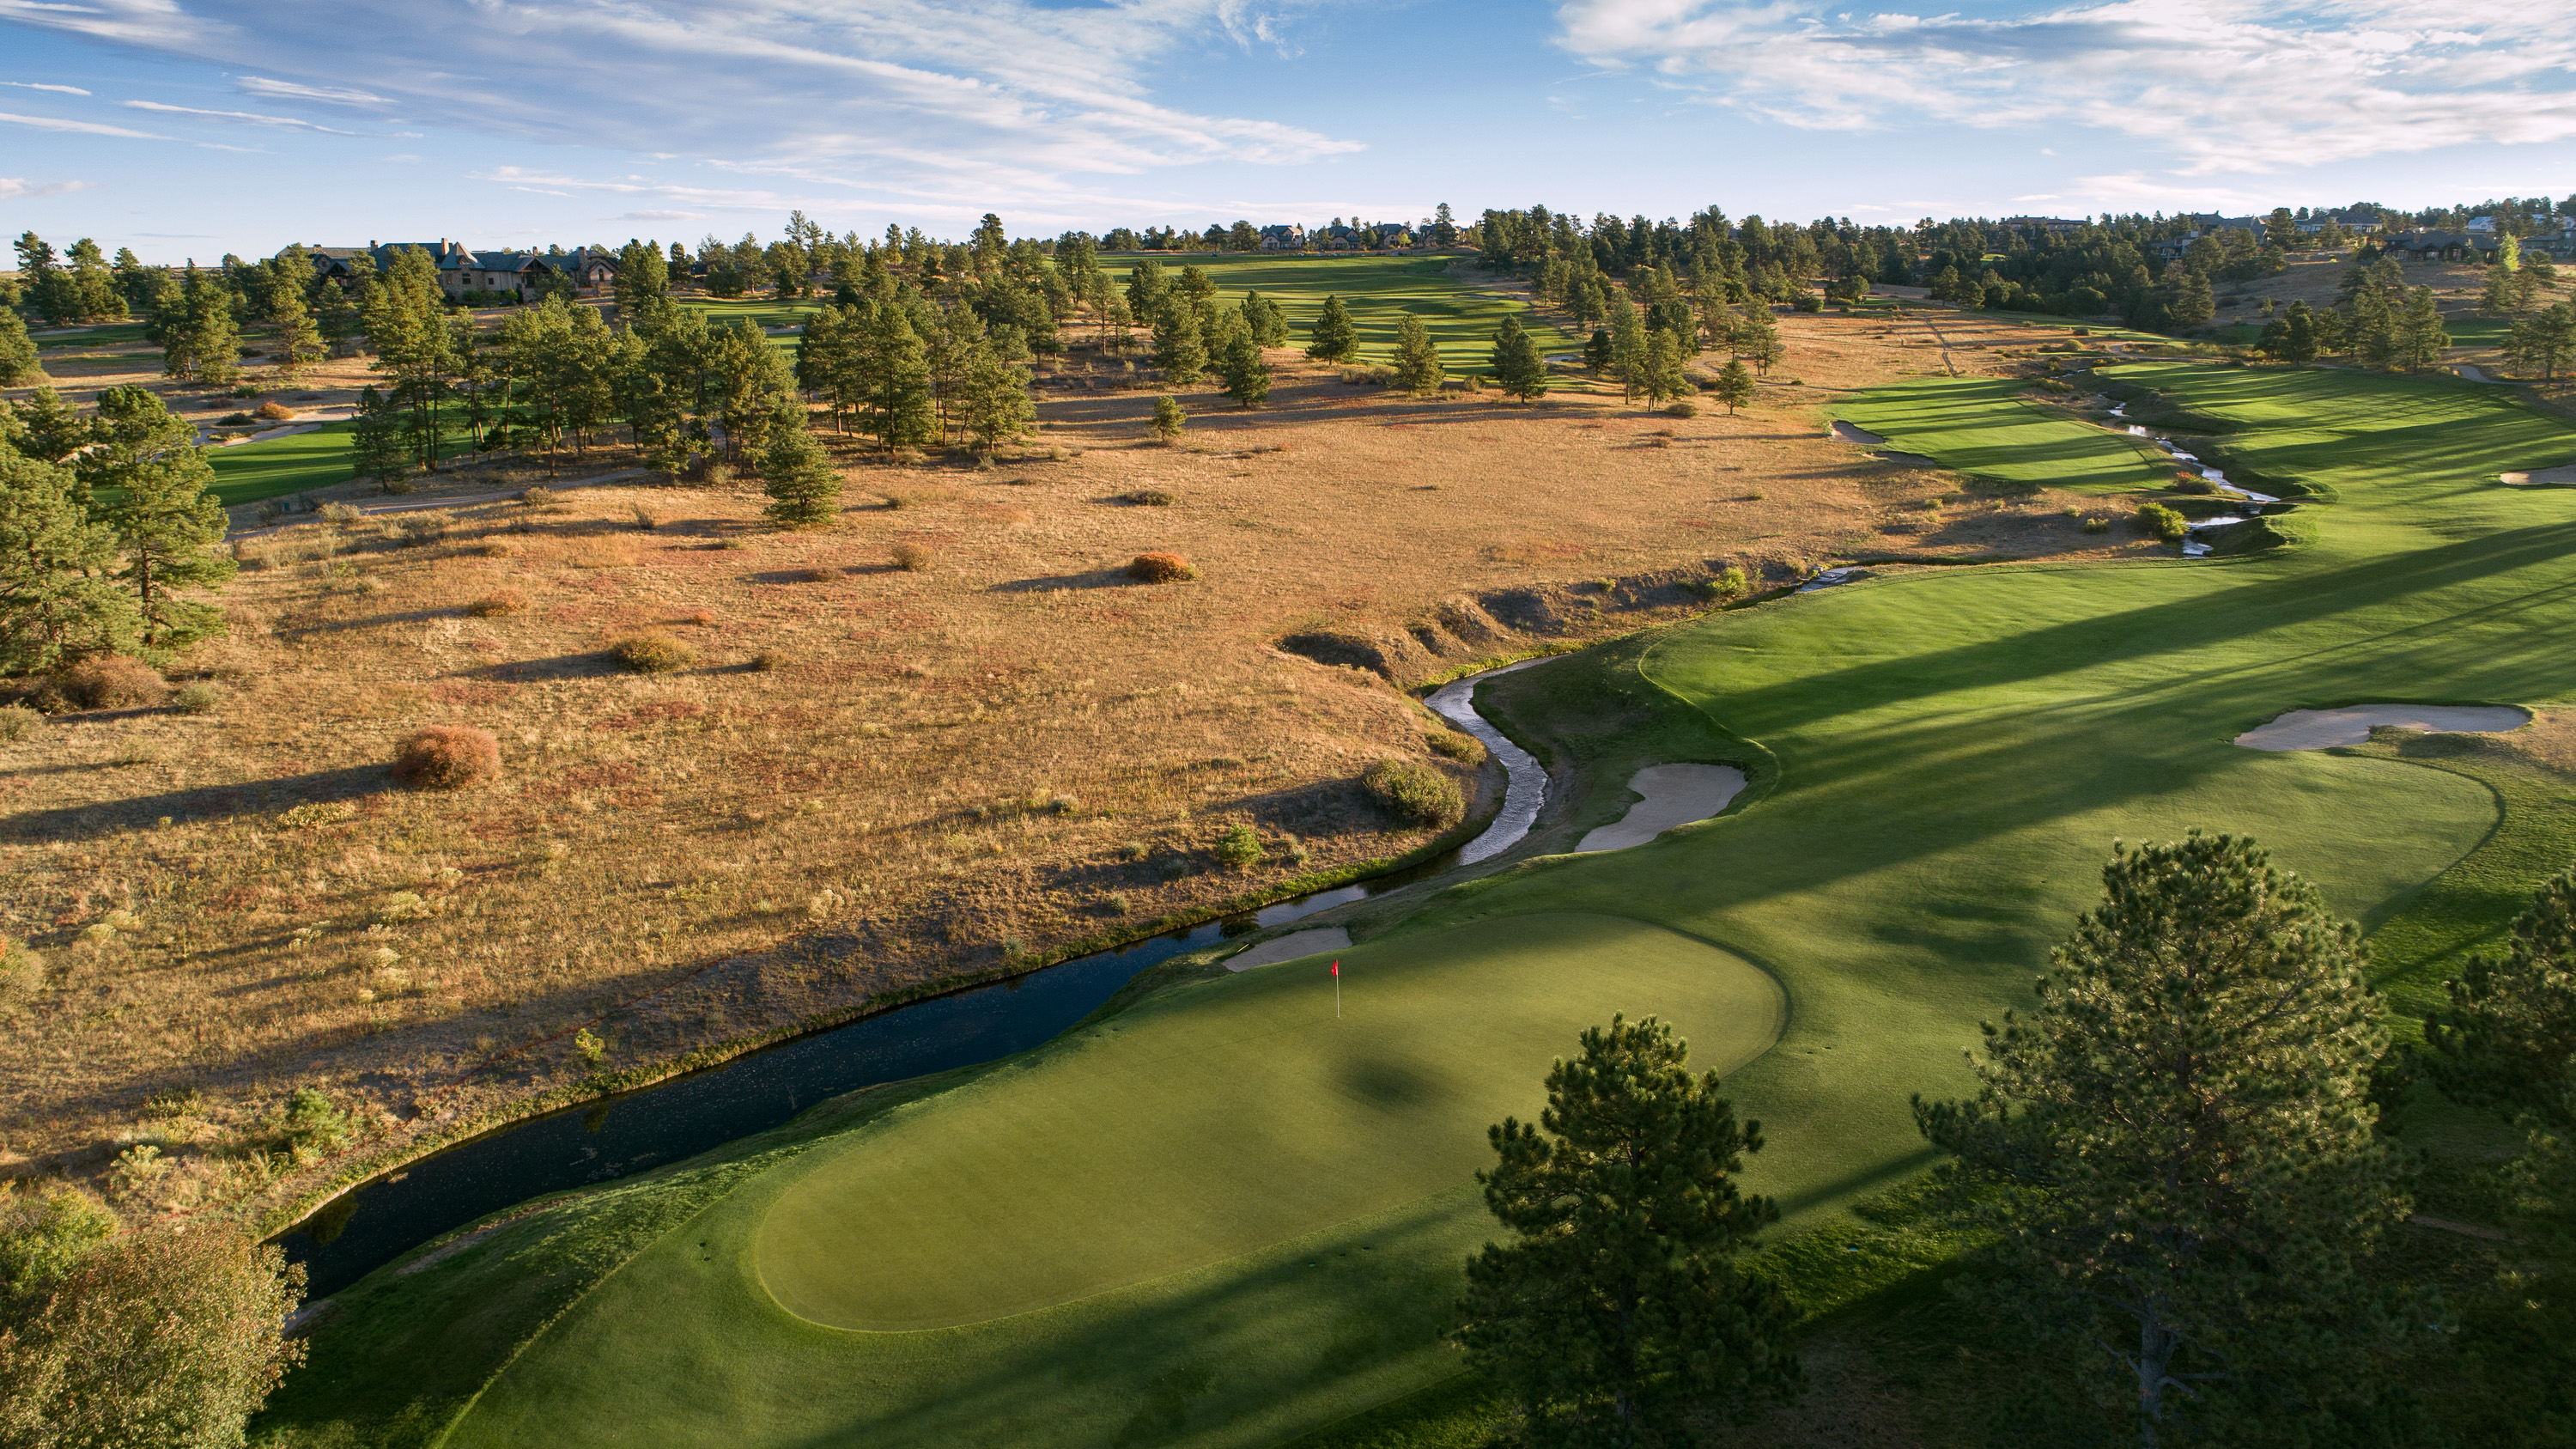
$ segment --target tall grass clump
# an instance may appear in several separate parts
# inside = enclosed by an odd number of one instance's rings
[[[1197,571],[1185,558],[1169,552],[1148,552],[1135,557],[1127,567],[1126,572],[1130,578],[1143,583],[1154,584],[1186,581],[1197,577]]]
[[[1464,818],[1465,800],[1456,782],[1435,768],[1413,761],[1386,758],[1370,768],[1361,779],[1361,786],[1377,804],[1390,813],[1426,827],[1446,829]]]
[[[530,604],[527,595],[518,588],[502,587],[467,605],[466,613],[474,617],[483,618],[507,616],[523,612]]]
[[[611,660],[632,671],[642,673],[665,673],[684,668],[697,657],[693,646],[670,635],[656,631],[647,631],[626,636],[613,642],[606,651]]]
[[[168,696],[169,687],[161,675],[140,660],[120,655],[99,655],[78,660],[53,675],[50,691],[72,707],[80,709],[132,708],[158,705]]]
[[[392,770],[395,780],[408,788],[446,790],[467,788],[496,778],[501,768],[498,741],[490,731],[468,726],[428,726],[410,735],[399,746]]]
[[[38,712],[20,705],[0,706],[0,743],[14,743],[24,741],[40,725],[41,717]]]

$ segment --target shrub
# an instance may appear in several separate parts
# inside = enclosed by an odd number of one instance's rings
[[[1117,495],[1116,502],[1133,506],[1171,506],[1178,502],[1176,495],[1162,490],[1140,489]]]
[[[75,707],[83,709],[129,708],[157,705],[167,697],[170,688],[160,675],[142,661],[117,654],[79,659],[53,676],[52,691]]]
[[[606,652],[610,658],[629,670],[645,673],[671,672],[683,668],[694,661],[697,653],[692,646],[672,636],[656,631],[646,631],[622,637],[611,643]]]
[[[362,511],[353,505],[341,502],[326,502],[318,508],[317,515],[322,522],[333,527],[346,527],[356,524],[363,516]]]
[[[749,667],[756,672],[773,672],[786,666],[789,661],[788,656],[778,651],[763,651],[753,655],[749,662]]]
[[[1239,871],[1248,870],[1264,858],[1265,853],[1256,833],[1249,824],[1237,823],[1227,828],[1220,836],[1213,849],[1218,860],[1230,868]]]
[[[36,711],[20,705],[0,706],[0,742],[16,743],[25,740],[41,722],[41,715]]]
[[[236,411],[226,415],[218,421],[220,425],[231,426],[237,426],[246,424],[252,421],[252,416],[248,412]]]
[[[1165,395],[1156,399],[1150,430],[1151,436],[1166,443],[1176,441],[1185,432],[1187,416],[1175,398]]]
[[[1472,736],[1460,731],[1442,729],[1429,732],[1424,742],[1434,754],[1472,766],[1481,765],[1485,758],[1485,747]]]
[[[2218,489],[2212,481],[2194,474],[2183,473],[2178,475],[2174,486],[2177,491],[2190,495],[2203,496],[2214,495]]]
[[[498,740],[489,732],[475,727],[440,725],[421,728],[401,743],[392,769],[396,781],[413,789],[462,789],[496,778],[501,767]]]
[[[912,543],[896,545],[891,554],[891,560],[895,568],[908,572],[923,572],[932,568],[934,561],[933,555],[926,547]]]
[[[520,492],[519,502],[531,507],[542,507],[552,505],[556,500],[556,494],[551,490],[542,486],[532,486]]]
[[[1465,802],[1456,782],[1435,768],[1412,761],[1385,758],[1372,766],[1360,780],[1364,789],[1376,803],[1389,812],[1423,826],[1444,829],[1458,823],[1464,816]]]
[[[385,523],[385,534],[401,546],[422,546],[442,540],[456,519],[445,511],[431,510],[398,514]]]
[[[1698,410],[1696,403],[1686,400],[1670,403],[1664,410],[1667,416],[1686,419],[1697,416]]]
[[[642,503],[631,504],[631,513],[639,530],[650,532],[656,530],[661,520],[659,515]]]
[[[178,690],[172,702],[179,711],[192,715],[209,714],[222,705],[225,693],[221,685],[212,681],[201,680],[192,682]]]
[[[2179,543],[2188,535],[2188,523],[2177,511],[2158,503],[2148,502],[2140,505],[2132,521],[2139,531],[2166,543]]]
[[[529,604],[528,596],[520,589],[503,587],[467,605],[466,613],[474,617],[498,617],[516,614],[525,610]]]
[[[294,411],[273,400],[261,404],[254,414],[261,419],[273,421],[281,421],[294,417]]]
[[[2092,535],[2107,534],[2110,529],[2110,522],[2107,518],[2092,517],[2084,519],[2081,532]]]
[[[841,574],[837,570],[821,567],[810,567],[797,572],[794,576],[799,581],[816,583],[829,582],[839,578]]]
[[[1132,905],[1128,897],[1123,893],[1112,893],[1103,898],[1101,905],[1105,914],[1116,917],[1122,917],[1131,913]]]
[[[1143,583],[1155,584],[1185,581],[1198,577],[1195,568],[1180,556],[1166,552],[1148,552],[1135,557],[1127,567],[1126,572],[1130,578]]]
[[[1730,565],[1718,574],[1697,581],[1693,586],[1702,597],[1717,602],[1727,602],[1743,596],[1750,588],[1748,577],[1740,566]]]
[[[379,490],[388,495],[408,495],[416,489],[414,483],[406,477],[387,477],[379,480]]]

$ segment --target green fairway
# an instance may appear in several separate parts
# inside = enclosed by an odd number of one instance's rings
[[[784,1308],[821,1324],[868,1329],[942,1327],[1019,1313],[1229,1258],[1458,1186],[1489,1158],[1482,1129],[1507,1113],[1531,1111],[1531,1088],[1582,1025],[1650,1001],[1691,1040],[1698,1065],[1728,1071],[1767,1048],[1784,1018],[1776,984],[1753,967],[1688,938],[1615,917],[1528,918],[1503,940],[1479,932],[1407,937],[1345,952],[1340,1010],[1322,959],[1259,969],[1162,997],[1016,1071],[986,1077],[935,1112],[911,1112],[834,1145],[771,1208],[752,1249],[761,1280]]]
[[[316,430],[273,440],[207,449],[207,458],[215,473],[214,491],[226,507],[348,482],[356,474],[349,422],[322,423]],[[441,447],[441,457],[456,456],[470,451],[471,437],[453,429]]]
[[[1837,416],[1886,439],[1894,449],[1932,457],[1948,468],[1979,478],[2068,489],[2130,490],[2161,487],[2173,476],[2173,465],[2150,442],[2060,416],[2020,399],[2024,384],[2013,380],[1973,378],[1922,378],[1875,389],[1833,409]]]
[[[1770,1140],[1745,1177],[1785,1208],[1779,1239],[1822,1228],[1830,1254],[1787,1243],[1776,1259],[1805,1304],[1839,1303],[1925,1266],[1866,1243],[1847,1207],[1928,1164],[1906,1096],[1962,1092],[1978,1022],[2022,1001],[2049,948],[2093,899],[2110,844],[2204,828],[2252,833],[2369,930],[2400,1026],[2462,949],[2489,939],[2575,834],[2559,782],[2456,751],[2250,752],[2231,739],[2284,710],[2379,700],[2539,704],[2576,695],[2576,492],[2500,487],[2496,472],[2576,457],[2576,429],[2488,389],[2447,379],[2156,363],[2110,370],[2211,422],[2233,467],[2308,485],[2296,546],[2230,558],[1922,570],[1734,610],[1548,662],[1485,686],[1484,707],[1557,766],[1572,830],[1619,815],[1640,763],[1739,762],[1753,782],[1731,813],[1625,852],[1537,858],[1360,920],[1346,1004],[1398,1015],[1332,1023],[1312,960],[1165,990],[1021,1059],[830,1105],[774,1139],[536,1214],[412,1275],[392,1268],[347,1293],[262,1429],[278,1442],[781,1445],[1269,1445],[1454,1378],[1460,1360],[1440,1339],[1464,1254],[1494,1232],[1464,1175],[1484,1154],[1481,1124],[1536,1104],[1543,1061],[1613,1009],[1675,1018]],[[2067,486],[2122,488],[2126,438],[2026,408],[2005,384],[1909,383],[1853,399],[1845,415],[1956,468]],[[1745,1030],[1775,980],[1788,1014],[1770,1051]]]
[[[1419,316],[1452,372],[1486,372],[1493,337],[1505,315],[1519,314],[1542,354],[1578,352],[1586,339],[1532,313],[1519,297],[1483,290],[1472,261],[1432,257],[1272,258],[1248,255],[1161,259],[1174,276],[1182,264],[1200,265],[1219,286],[1221,302],[1231,305],[1252,290],[1280,304],[1292,330],[1291,345],[1302,347],[1327,295],[1339,295],[1352,313],[1363,361],[1381,363],[1392,359],[1398,329],[1405,314]],[[1119,265],[1112,273],[1123,282],[1128,268]]]

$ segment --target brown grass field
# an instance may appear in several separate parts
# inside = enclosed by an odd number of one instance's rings
[[[1270,407],[1249,413],[1202,391],[1180,446],[1144,441],[1152,397],[1075,368],[1041,381],[1043,431],[1015,456],[889,464],[832,435],[846,489],[837,527],[803,534],[767,529],[756,481],[561,489],[554,499],[264,530],[240,516],[242,575],[220,595],[232,628],[171,671],[216,685],[212,706],[55,714],[0,751],[0,932],[25,943],[0,983],[0,1171],[92,1178],[138,1215],[218,1208],[268,1214],[343,1174],[610,1071],[635,1073],[904,989],[1194,910],[1319,869],[1397,855],[1430,834],[1378,813],[1353,782],[1377,758],[1412,756],[1469,779],[1405,687],[1482,661],[1566,646],[1709,606],[1684,586],[1732,566],[1776,586],[1837,555],[2129,554],[2129,533],[2086,537],[2065,496],[1987,497],[1946,476],[1879,463],[1825,436],[1817,407],[1841,391],[1925,371],[1997,372],[2064,329],[1972,315],[1784,316],[1789,357],[1745,414],[1654,415],[1576,382],[1535,408],[1474,396],[1412,402],[1283,353]],[[476,725],[499,737],[501,778],[456,793],[397,790],[387,772],[400,740],[428,725]],[[367,1124],[355,1157],[302,1163],[276,1148],[285,1097],[318,1086]],[[443,472],[405,505],[526,486],[525,461]],[[642,630],[683,642],[693,659],[668,673],[629,673],[602,651]],[[1191,560],[1196,580],[1144,586],[1123,567],[1149,549]],[[1253,825],[1269,858],[1238,873],[1210,851],[1234,823]],[[584,462],[592,474],[625,464],[613,447]]]

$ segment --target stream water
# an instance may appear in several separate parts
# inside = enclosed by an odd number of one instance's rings
[[[2194,521],[2189,527],[2190,534],[2248,522],[2266,506],[2278,502],[2278,497],[2248,489],[2230,482],[2221,469],[2204,465],[2197,456],[2179,447],[2171,438],[2151,433],[2145,426],[2129,423],[2125,425],[2130,435],[2148,438],[2178,462],[2196,465],[2202,478],[2212,484],[2220,491],[2242,499],[2254,506],[2254,513],[2216,517]],[[2207,539],[2188,536],[2182,546],[2185,557],[2205,556],[2212,551]],[[2125,402],[2110,408],[2110,415],[2126,420]]]
[[[420,1244],[512,1204],[661,1167],[784,1123],[821,1100],[862,1088],[986,1062],[1037,1047],[1086,1017],[1144,969],[1180,954],[1403,886],[1500,853],[1526,837],[1546,799],[1546,771],[1473,709],[1473,689],[1480,681],[1545,661],[1532,660],[1454,682],[1429,697],[1431,707],[1485,744],[1507,771],[1504,804],[1487,828],[1458,850],[1402,872],[1274,904],[1258,911],[1074,959],[1017,978],[920,1002],[786,1042],[634,1091],[510,1124],[431,1155],[344,1193],[276,1240],[289,1260],[306,1266],[309,1296],[326,1297]]]

